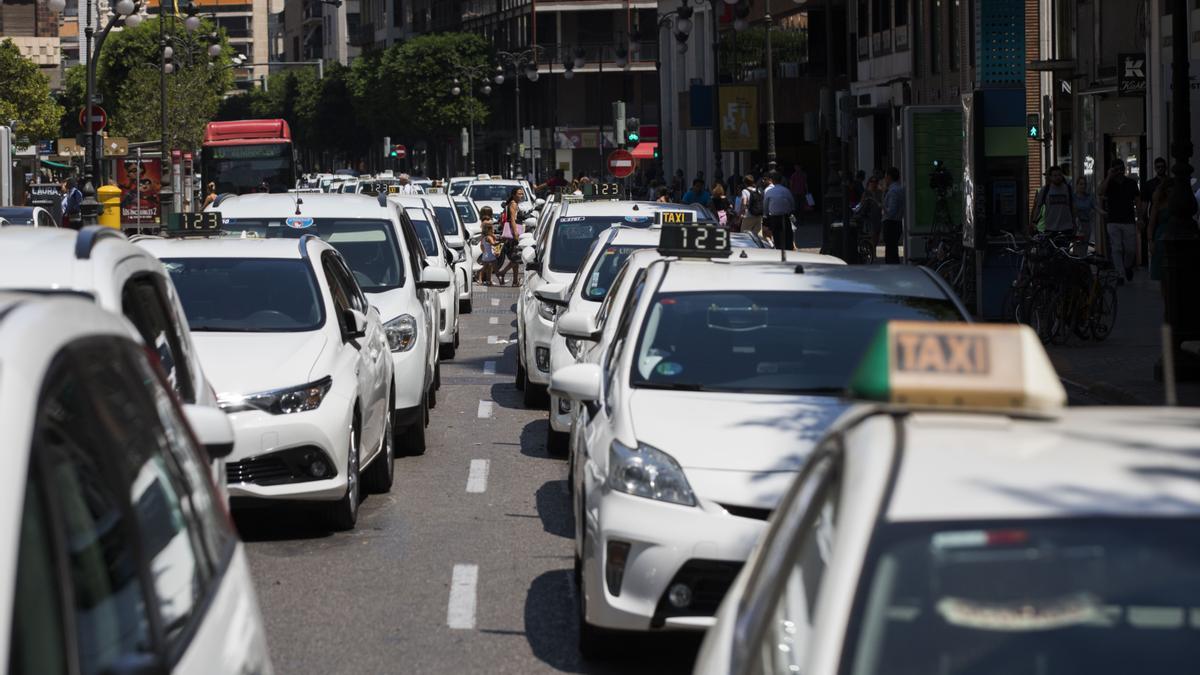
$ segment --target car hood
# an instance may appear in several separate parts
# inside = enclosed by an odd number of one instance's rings
[[[686,392],[644,389],[634,389],[629,401],[633,432],[639,442],[651,445],[670,454],[691,475],[695,469],[707,472],[746,472],[760,474],[797,471],[826,430],[850,404],[844,399],[820,396]]]
[[[366,293],[369,304],[379,310],[381,321],[385,323],[405,313],[416,316],[423,311],[420,305],[406,287],[391,289],[377,293]],[[412,283],[410,279],[407,283]]]
[[[193,333],[193,339],[207,376],[218,395],[233,394],[248,394],[304,384],[314,379],[314,370],[329,340],[323,331],[301,333],[244,333],[200,332]]]

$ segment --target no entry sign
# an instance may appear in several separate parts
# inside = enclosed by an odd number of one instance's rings
[[[107,115],[105,110],[99,106],[93,105],[92,108],[91,130],[95,132],[100,132],[106,127],[107,119]],[[85,132],[89,131],[89,126],[86,119],[87,113],[87,108],[85,105],[80,111],[78,116],[79,124]]]
[[[623,149],[616,149],[609,155],[607,163],[609,172],[616,178],[625,178],[631,175],[634,171],[635,161],[633,155],[629,152]]]

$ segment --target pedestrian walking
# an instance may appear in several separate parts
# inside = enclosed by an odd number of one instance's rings
[[[481,253],[479,259],[481,265],[479,280],[484,286],[492,286],[496,267],[502,248],[495,235],[495,225],[491,208],[486,206],[480,211],[481,223]]]
[[[804,212],[810,211],[815,204],[808,182],[807,174],[799,164],[793,166],[793,171],[790,178],[788,186],[793,198],[793,202],[796,206],[796,216],[798,220],[802,220]]]
[[[783,250],[793,250],[793,229],[791,219],[797,207],[792,193],[784,184],[784,177],[776,171],[769,174],[768,180],[770,184],[763,196],[765,218],[764,231],[769,230],[776,249]]]
[[[1109,242],[1109,250],[1115,269],[1124,273],[1126,281],[1132,281],[1137,249],[1136,214],[1136,204],[1139,194],[1137,184],[1126,176],[1126,168],[1123,160],[1117,159],[1115,164],[1109,171],[1098,191],[1105,199],[1108,216],[1107,231]]]
[[[1038,191],[1030,217],[1030,233],[1040,230],[1048,234],[1061,235],[1074,232],[1076,228],[1076,217],[1074,196],[1066,181],[1061,167],[1054,165],[1047,172],[1047,181]]]
[[[666,187],[659,187],[655,201],[659,203],[670,203],[670,190]]]
[[[878,245],[882,224],[882,214],[883,210],[882,203],[883,195],[877,178],[873,177],[867,180],[862,197],[855,210],[855,217],[858,221],[863,236],[869,237],[872,243],[872,252]]]
[[[520,252],[516,244],[521,232],[519,204],[524,200],[524,192],[522,187],[514,187],[505,203],[500,217],[502,253],[501,267],[497,273],[499,283],[503,286],[505,274],[511,270],[513,274],[512,286],[518,286],[520,278]]]
[[[1142,182],[1138,197],[1138,228],[1140,259],[1142,265],[1148,264],[1152,239],[1148,234],[1149,213],[1152,207],[1154,195],[1162,183],[1169,180],[1167,176],[1167,162],[1163,157],[1157,157],[1153,163],[1154,176]]]
[[[885,191],[884,195],[881,227],[885,250],[885,264],[896,264],[900,263],[899,246],[904,230],[904,217],[906,196],[899,169],[895,167],[889,167],[885,173],[884,178]]]
[[[1086,178],[1080,176],[1075,182],[1074,204],[1077,240],[1083,243],[1083,253],[1086,253],[1087,246],[1091,241],[1093,226],[1093,222],[1097,209],[1096,197],[1089,192]]]
[[[83,199],[83,193],[78,189],[76,178],[68,177],[64,182],[62,186],[61,210],[63,215],[63,225],[69,228],[79,230],[82,225],[81,207]]]
[[[699,204],[706,207],[710,206],[711,202],[711,194],[705,187],[702,178],[698,178],[693,181],[691,189],[684,193],[681,199],[681,203],[686,204]]]
[[[209,182],[206,186],[206,194],[201,209],[202,210],[213,204],[218,197],[215,182]]]
[[[739,201],[738,212],[738,230],[748,232],[757,235],[761,234],[762,228],[763,206],[763,195],[758,189],[753,175],[747,174],[743,179],[743,185]]]
[[[733,214],[732,209],[732,205],[726,195],[724,187],[719,181],[713,187],[711,193],[711,205],[720,226],[729,228]]]
[[[1174,189],[1174,181],[1168,180],[1161,180],[1152,197],[1147,220],[1147,237],[1150,243],[1149,248],[1149,275],[1151,279],[1161,281],[1162,277],[1162,264],[1165,245],[1164,239],[1171,226],[1170,199]]]

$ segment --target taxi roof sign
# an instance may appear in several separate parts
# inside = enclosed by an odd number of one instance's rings
[[[884,326],[869,347],[851,382],[851,392],[854,397],[919,407],[950,408],[1045,413],[1060,409],[1066,403],[1066,393],[1036,333],[1027,326],[903,321],[891,321]]]

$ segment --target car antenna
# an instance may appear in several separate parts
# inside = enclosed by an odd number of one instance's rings
[[[304,203],[301,197],[297,196],[295,200],[295,215],[301,215],[301,211],[300,206]]]
[[[804,274],[805,272],[804,268],[803,268],[802,264],[797,264],[794,269],[794,273],[797,274]]]

